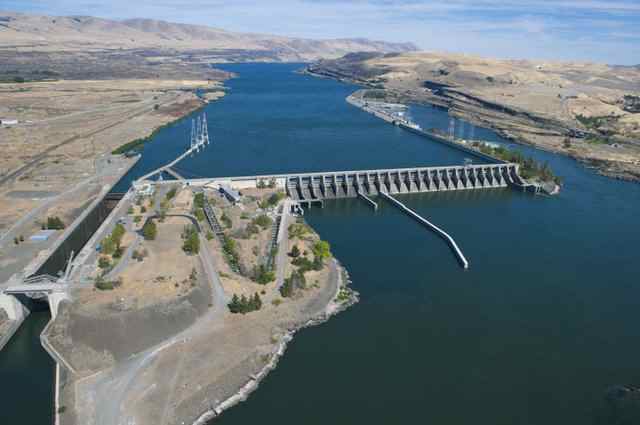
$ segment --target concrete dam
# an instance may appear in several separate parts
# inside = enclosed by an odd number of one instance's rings
[[[285,187],[288,195],[293,199],[302,203],[359,196],[363,195],[375,196],[381,193],[396,194],[499,188],[512,186],[521,187],[523,182],[518,173],[518,165],[510,163],[504,164],[493,164],[391,169],[339,172],[328,172],[287,175]]]

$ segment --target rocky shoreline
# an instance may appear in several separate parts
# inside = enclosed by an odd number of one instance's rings
[[[339,272],[339,281],[334,295],[324,311],[312,318],[304,321],[290,328],[281,338],[269,361],[258,373],[250,375],[248,381],[233,394],[229,397],[215,406],[200,415],[193,425],[205,425],[220,415],[226,410],[244,401],[246,401],[251,393],[258,389],[260,383],[270,372],[276,368],[288,345],[292,341],[295,334],[301,330],[310,327],[319,325],[327,321],[333,316],[338,314],[355,304],[359,301],[359,293],[347,287],[351,282],[347,271],[334,259]],[[343,301],[338,300],[342,289],[346,289],[349,295],[347,299]]]

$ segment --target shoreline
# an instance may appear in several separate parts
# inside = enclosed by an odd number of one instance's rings
[[[520,136],[498,127],[491,121],[487,119],[482,120],[475,117],[473,112],[451,105],[436,98],[427,100],[418,98],[410,93],[396,93],[391,89],[381,86],[375,86],[368,82],[357,78],[344,75],[333,75],[315,72],[307,67],[299,72],[317,78],[334,80],[359,86],[361,90],[383,90],[386,96],[391,96],[395,98],[403,98],[406,102],[424,106],[429,106],[448,109],[450,115],[464,120],[479,127],[490,129],[503,138],[516,144],[563,156],[572,159],[588,169],[594,170],[600,175],[617,180],[640,183],[640,175],[612,170],[611,166],[625,166],[626,162],[614,161],[583,156],[579,156],[572,152],[567,152],[527,140]],[[533,127],[543,132],[544,127]]]
[[[296,333],[306,328],[319,325],[326,322],[334,316],[344,311],[359,302],[359,292],[349,289],[349,298],[343,302],[337,301],[342,288],[348,288],[351,282],[347,271],[334,257],[333,259],[338,269],[338,282],[335,293],[322,312],[311,318],[287,330],[280,340],[269,361],[258,373],[250,375],[250,379],[234,393],[214,407],[201,414],[191,425],[205,425],[219,416],[225,411],[238,404],[247,400],[252,392],[257,390],[261,381],[266,378],[268,374],[276,368],[279,362]]]

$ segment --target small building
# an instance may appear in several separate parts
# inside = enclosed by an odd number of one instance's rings
[[[0,119],[0,125],[7,126],[16,125],[18,124],[18,120],[14,119]]]
[[[232,204],[235,204],[240,201],[241,197],[241,194],[237,191],[233,189],[228,185],[224,184],[221,184],[219,188],[220,193],[224,195]]]

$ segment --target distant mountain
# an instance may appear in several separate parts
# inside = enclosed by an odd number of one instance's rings
[[[211,27],[176,23],[147,19],[132,19],[120,21],[84,16],[61,17],[25,14],[10,12],[0,12],[0,50],[7,50],[31,52],[63,52],[123,49],[142,49],[186,51],[215,51],[218,60],[224,60],[227,53],[232,60],[309,61],[324,58],[336,58],[351,52],[370,51],[386,53],[416,51],[416,46],[410,43],[393,43],[363,39],[342,39],[318,40],[287,37],[272,35],[233,32]]]

